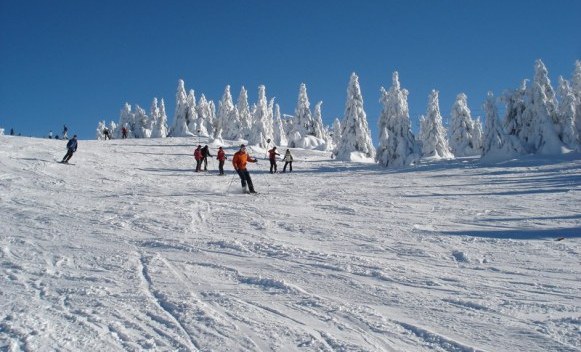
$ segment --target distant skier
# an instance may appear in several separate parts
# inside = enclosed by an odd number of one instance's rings
[[[257,162],[257,159],[252,157],[247,154],[245,145],[242,144],[239,151],[235,153],[232,161],[234,168],[238,174],[241,180],[241,183],[244,193],[256,193],[249,173],[246,167],[247,162]]]
[[[270,173],[276,173],[277,171],[277,167],[276,156],[281,154],[277,153],[277,149],[275,145],[271,150],[268,151],[269,155],[270,165]]]
[[[283,161],[285,161],[285,164],[282,172],[284,173],[286,172],[287,164],[289,167],[289,172],[292,172],[292,166],[293,158],[289,149],[287,149],[284,156]]]
[[[68,134],[67,136],[68,130],[68,129],[66,125],[64,125],[63,130],[63,139],[68,139]]]
[[[219,147],[217,154],[217,159],[219,162],[219,175],[224,175],[224,163],[227,158],[225,153],[222,147]]]
[[[103,131],[105,141],[106,140],[110,140],[111,138],[109,129],[106,126]]]
[[[199,172],[200,171],[203,158],[203,156],[201,148],[202,148],[201,145],[198,145],[194,152],[194,157],[196,161],[196,168],[195,172]]]
[[[66,147],[67,147],[67,152],[65,156],[63,158],[61,162],[64,163],[68,163],[68,162],[76,151],[78,145],[77,141],[77,137],[75,134],[72,139],[69,140]]]
[[[202,154],[204,166],[204,171],[207,171],[208,157],[212,157],[212,155],[210,153],[208,145],[205,145],[202,149]]]
[[[126,139],[127,137],[128,131],[126,127],[124,126],[123,125],[121,132],[122,130],[122,139]]]
[[[52,139],[53,135],[53,133],[51,129],[49,132],[48,138],[51,139]]]

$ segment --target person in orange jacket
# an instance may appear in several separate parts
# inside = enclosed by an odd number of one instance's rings
[[[270,165],[270,173],[276,173],[277,171],[277,169],[276,156],[281,154],[277,153],[277,149],[275,145],[271,150],[268,151],[269,155]]]
[[[198,145],[194,152],[194,157],[196,161],[196,168],[195,172],[199,172],[201,168],[203,157],[202,151],[201,148],[202,148],[201,145]]]
[[[219,175],[224,175],[224,163],[227,158],[225,153],[222,147],[219,147],[217,154],[217,158],[219,162]]]
[[[239,151],[235,153],[232,161],[234,168],[240,177],[243,190],[246,193],[256,193],[249,173],[246,167],[247,162],[257,162],[257,159],[252,157],[247,154],[245,145],[242,144]]]

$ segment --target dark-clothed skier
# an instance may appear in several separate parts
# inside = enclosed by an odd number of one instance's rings
[[[204,166],[204,171],[207,171],[208,157],[212,157],[212,155],[210,154],[208,145],[205,145],[202,149],[202,154]]]
[[[251,157],[247,154],[245,145],[242,144],[239,151],[235,153],[232,161],[234,168],[240,177],[243,190],[246,193],[256,193],[249,173],[246,167],[247,162],[257,162],[256,158]]]
[[[75,134],[72,139],[69,140],[66,147],[67,147],[67,152],[65,156],[63,158],[61,162],[64,163],[68,163],[68,162],[76,151],[78,145],[77,141],[77,137]]]
[[[217,159],[219,162],[219,175],[224,175],[224,163],[227,158],[225,153],[222,147],[219,147],[217,154]]]
[[[276,146],[271,149],[271,150],[268,151],[269,155],[270,165],[270,173],[276,173],[277,171],[277,167],[276,156],[281,154],[277,153],[277,149]]]

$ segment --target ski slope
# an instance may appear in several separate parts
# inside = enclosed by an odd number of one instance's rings
[[[559,157],[528,157],[499,164],[483,165],[476,159],[425,162],[415,167],[392,170],[369,164],[345,163],[329,159],[329,153],[293,149],[294,172],[270,175],[264,149],[250,151],[262,160],[249,166],[258,195],[244,195],[228,160],[225,177],[218,177],[215,158],[206,173],[194,173],[193,149],[201,141],[185,138],[96,141],[81,140],[69,166],[57,163],[65,153],[65,141],[0,136],[0,351],[577,351],[581,351],[581,156],[573,153]],[[225,146],[230,160],[237,147]]]

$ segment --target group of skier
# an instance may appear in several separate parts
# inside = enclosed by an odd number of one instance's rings
[[[247,168],[247,163],[254,163],[258,161],[255,157],[250,156],[247,151],[246,147],[243,143],[234,155],[232,161],[234,169],[240,177],[242,188],[245,193],[256,193],[252,181],[250,174]],[[213,157],[209,150],[208,145],[202,146],[198,145],[194,152],[194,156],[196,163],[195,173],[202,171],[202,164],[203,166],[203,171],[207,171],[208,157]],[[276,157],[280,155],[277,151],[277,147],[274,147],[268,151],[270,166],[270,173],[277,173],[277,161]],[[219,175],[225,175],[224,170],[224,164],[227,157],[223,148],[224,147],[219,147],[216,157],[219,163],[218,167],[219,171]],[[289,149],[287,149],[284,156],[283,160],[285,164],[282,172],[286,172],[287,165],[289,168],[289,172],[292,172],[292,167],[293,157]]]

